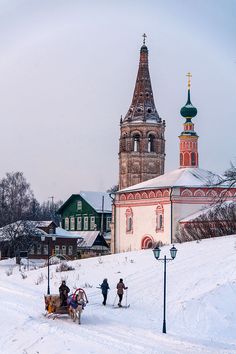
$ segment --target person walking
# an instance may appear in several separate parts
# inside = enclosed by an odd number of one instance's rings
[[[121,303],[123,298],[124,290],[125,290],[129,288],[125,286],[123,282],[123,278],[122,280],[121,278],[117,285],[117,294],[119,298],[118,306],[121,307],[122,307]]]
[[[103,299],[104,299],[102,303],[105,307],[107,299],[108,291],[110,288],[108,283],[107,278],[105,278],[100,286],[100,287],[102,291]]]

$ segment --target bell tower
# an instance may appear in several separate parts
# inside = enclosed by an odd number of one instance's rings
[[[128,111],[124,118],[120,120],[120,135],[119,158],[119,189],[123,189],[130,186],[158,176],[164,173],[165,153],[165,141],[164,137],[165,127],[165,121],[160,118],[155,106],[149,71],[148,60],[148,49],[146,45],[146,36],[144,33],[143,38],[143,45],[141,46],[138,72],[135,85],[132,101]]]
[[[190,97],[191,77],[192,77],[191,73],[187,73],[188,81],[188,94],[187,103],[181,108],[180,113],[186,120],[183,125],[185,130],[179,135],[180,143],[180,168],[190,167],[193,168],[198,168],[198,136],[194,129],[194,125],[192,120],[197,114],[197,109],[192,105]]]

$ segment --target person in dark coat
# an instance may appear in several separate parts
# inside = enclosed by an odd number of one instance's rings
[[[129,288],[125,286],[123,282],[123,279],[120,279],[119,283],[117,285],[117,294],[119,298],[119,301],[118,306],[121,307],[122,307],[121,303],[123,298],[124,290],[128,289]]]
[[[67,306],[67,301],[68,295],[70,291],[69,287],[66,285],[66,281],[64,280],[63,280],[59,288],[60,299],[61,301],[61,306]]]
[[[100,285],[102,292],[102,294],[104,299],[102,304],[105,306],[106,304],[108,292],[109,288],[110,290],[109,285],[107,280],[106,278],[102,281],[104,282]]]

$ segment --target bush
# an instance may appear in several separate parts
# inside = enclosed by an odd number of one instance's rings
[[[11,267],[6,271],[6,275],[9,276],[13,274],[13,267]]]
[[[70,271],[75,269],[75,268],[69,265],[65,262],[62,262],[58,267],[57,265],[56,272]]]
[[[44,275],[41,273],[37,280],[36,280],[35,284],[38,285],[42,283],[44,279]]]
[[[27,278],[27,274],[25,274],[25,273],[21,271],[21,273],[22,279],[26,279]]]

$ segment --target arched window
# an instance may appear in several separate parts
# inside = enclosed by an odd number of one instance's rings
[[[126,209],[126,232],[128,233],[132,233],[133,231],[133,212],[131,208],[127,208],[129,209]]]
[[[184,154],[180,153],[180,166],[184,165],[183,164],[183,155]]]
[[[127,219],[127,231],[130,232],[132,231],[133,221],[132,216],[129,216]]]
[[[184,156],[184,166],[189,166],[189,153],[185,153]]]
[[[133,150],[134,152],[138,152],[140,149],[140,136],[137,134],[133,136]]]
[[[159,204],[156,209],[156,231],[163,231],[164,227],[164,211],[163,206]]]
[[[154,141],[155,137],[153,135],[149,135],[148,140],[148,152],[153,152],[155,151],[154,146]]]
[[[194,166],[196,165],[196,161],[195,154],[193,151],[191,154],[191,165]]]

